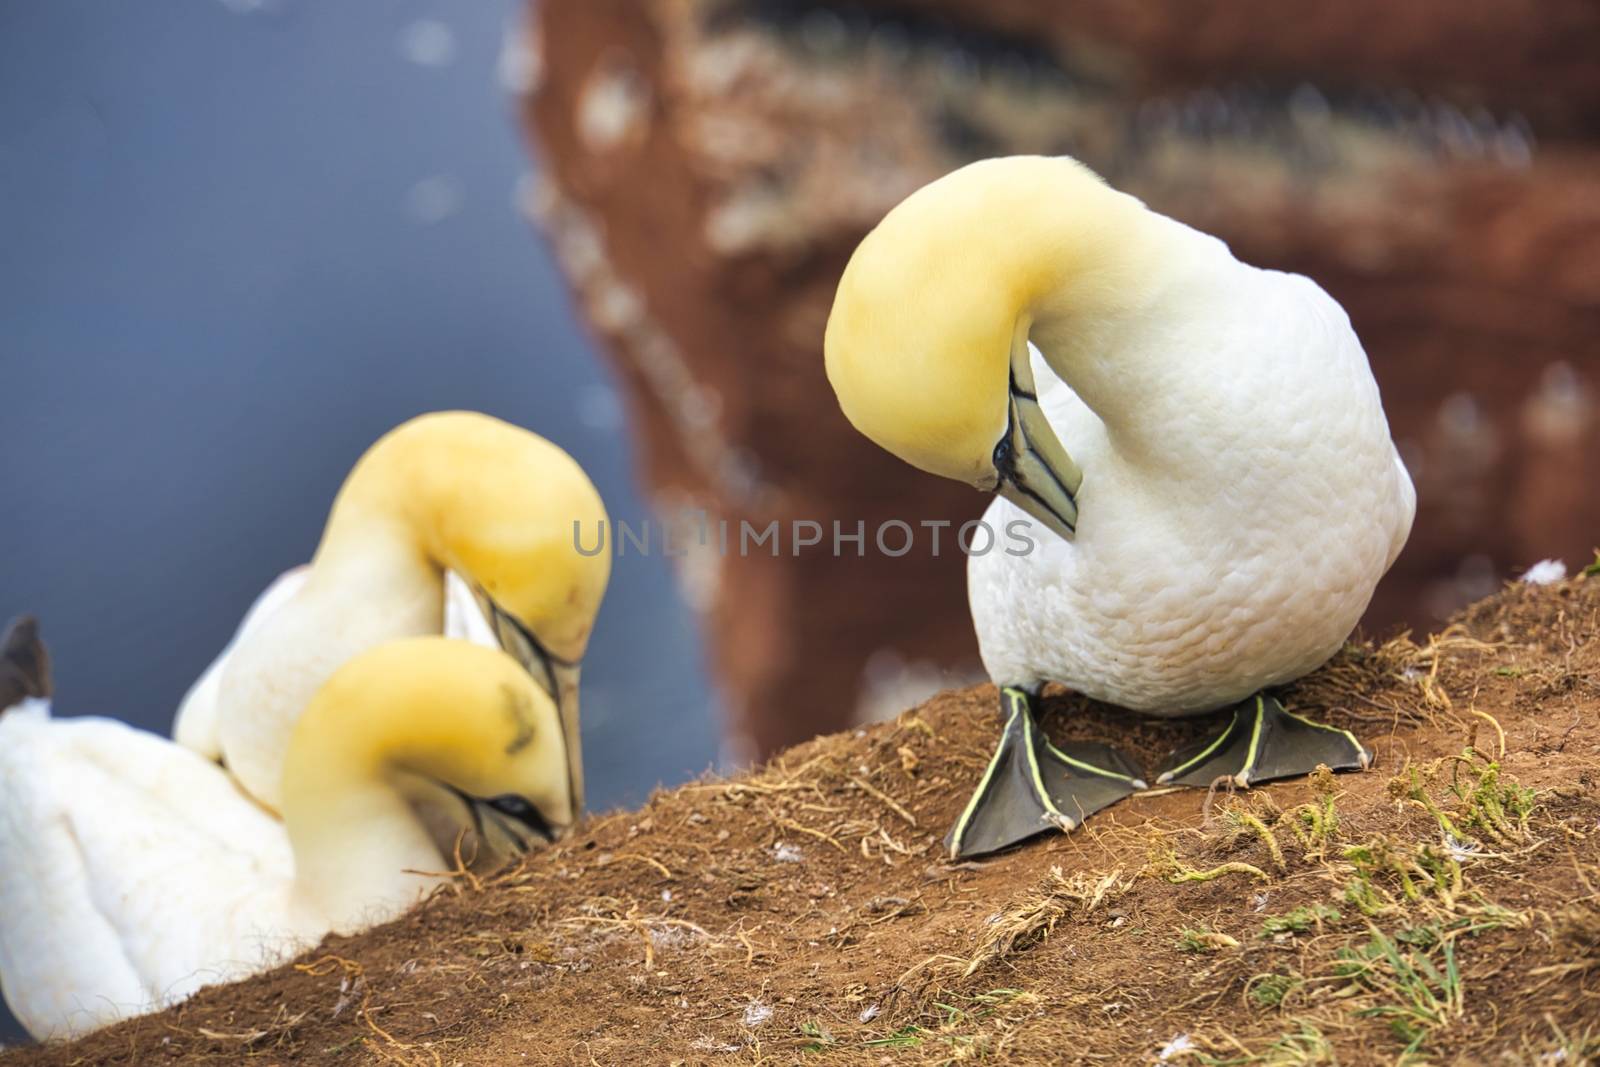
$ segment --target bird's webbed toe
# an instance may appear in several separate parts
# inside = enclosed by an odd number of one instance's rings
[[[944,841],[954,859],[997,851],[1050,829],[1071,831],[1089,815],[1144,787],[1136,768],[1114,747],[1096,743],[1070,743],[1059,748],[1051,744],[1034,721],[1029,694],[1009,687],[1000,693],[1005,725],[997,748],[976,791]]]
[[[1173,753],[1156,784],[1207,787],[1225,776],[1241,787],[1260,782],[1306,775],[1322,764],[1335,771],[1367,769],[1372,756],[1349,731],[1319,724],[1286,711],[1274,697],[1259,693],[1236,707],[1222,730]]]

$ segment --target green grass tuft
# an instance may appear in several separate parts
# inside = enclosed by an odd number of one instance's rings
[[[1315,928],[1320,929],[1324,922],[1338,922],[1342,917],[1340,911],[1332,906],[1321,904],[1298,906],[1283,915],[1270,916],[1263,921],[1260,937],[1266,938],[1285,933],[1299,933]]]
[[[1304,982],[1299,975],[1290,974],[1266,973],[1253,976],[1247,984],[1247,995],[1252,1003],[1261,1009],[1271,1009],[1279,1007],[1290,993]]]
[[[1385,1019],[1393,1036],[1405,1046],[1401,1056],[1408,1057],[1420,1050],[1432,1033],[1460,1019],[1464,1011],[1464,990],[1452,940],[1443,937],[1437,928],[1405,929],[1392,938],[1373,926],[1368,943],[1340,950],[1333,963],[1333,976],[1346,982],[1353,992],[1367,994],[1376,1002],[1355,1012],[1358,1017]],[[1436,963],[1431,952],[1437,946],[1441,959]]]

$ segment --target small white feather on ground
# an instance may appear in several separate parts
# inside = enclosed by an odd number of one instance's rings
[[[1521,576],[1520,581],[1526,583],[1536,585],[1548,585],[1565,580],[1568,576],[1567,567],[1563,561],[1556,559],[1545,559],[1533,565]]]

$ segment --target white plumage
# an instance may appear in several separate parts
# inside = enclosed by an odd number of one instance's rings
[[[40,1038],[65,1037],[182,999],[200,987],[259,969],[298,946],[287,912],[293,862],[283,824],[250,801],[221,768],[185,748],[112,720],[96,718],[51,719],[46,700],[33,699],[0,714],[0,975],[6,1001],[30,1032]]]
[[[1034,548],[1024,555],[1008,555],[1003,535],[993,551],[969,560],[969,598],[985,667],[998,683],[1026,688],[1055,680],[1097,699],[1153,714],[1181,714],[1220,707],[1313,670],[1339,649],[1408,536],[1415,508],[1415,492],[1394,447],[1367,359],[1343,309],[1316,284],[1303,276],[1250,267],[1234,258],[1222,241],[1162,218],[1167,233],[1165,285],[1122,321],[1095,323],[1095,348],[1116,358],[1079,361],[1079,388],[1093,396],[1098,415],[1046,365],[1036,348],[1031,360],[1043,411],[1083,473],[1076,538],[1070,543],[1033,524]],[[997,535],[1028,515],[998,496],[985,515]]]
[[[344,664],[316,693],[295,729],[283,771],[284,821],[259,808],[226,770],[189,749],[108,719],[50,717],[48,659],[31,620],[22,620],[0,645],[0,736],[0,993],[31,1033],[42,1038],[68,1037],[181,1000],[200,987],[259,971],[335,932],[350,933],[399,914],[443,880],[441,846],[476,826],[520,848],[571,824],[572,810],[558,710],[520,664],[501,651],[437,637],[387,643]]]

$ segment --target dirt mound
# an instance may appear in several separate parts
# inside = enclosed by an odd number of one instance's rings
[[[1581,1064],[1600,1054],[1600,579],[1513,587],[1478,605],[1426,642],[1355,643],[1284,697],[1290,707],[1354,728],[1379,754],[1373,772],[1285,783],[1234,797],[1191,790],[1150,793],[1117,805],[1071,836],[1051,836],[983,863],[947,864],[938,843],[983,765],[997,731],[992,687],[946,693],[882,726],[803,744],[749,777],[695,783],[655,796],[643,810],[595,818],[575,837],[486,882],[464,881],[399,921],[354,938],[332,939],[298,963],[61,1047],[12,1050],[0,1064],[301,1063],[917,1063],[992,1057],[1006,1062],[1393,1063],[1408,1051],[1434,1062]],[[1115,739],[1150,764],[1209,724],[1153,724],[1061,694],[1046,701],[1046,727],[1057,737]]]

